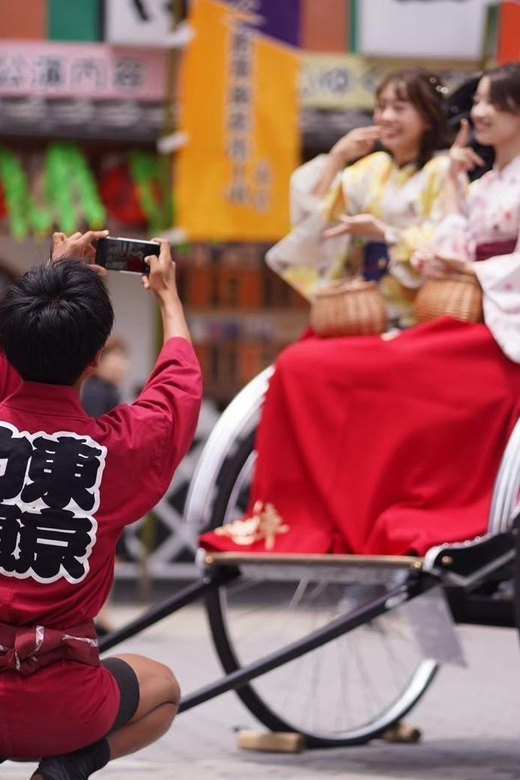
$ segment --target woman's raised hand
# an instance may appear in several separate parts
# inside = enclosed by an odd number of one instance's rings
[[[355,128],[344,136],[334,145],[330,151],[330,155],[337,158],[345,165],[366,155],[372,151],[375,142],[380,136],[380,128],[377,126]]]
[[[380,135],[380,128],[376,126],[371,126],[354,129],[344,136],[333,146],[329,153],[327,161],[321,176],[311,192],[315,197],[320,198],[328,194],[330,188],[340,171],[348,164],[366,155],[372,151],[375,142]]]
[[[457,136],[449,152],[450,163],[449,168],[449,174],[453,179],[457,179],[461,173],[467,173],[477,167],[485,165],[485,161],[468,145],[470,140],[470,127],[467,119],[463,119]]]

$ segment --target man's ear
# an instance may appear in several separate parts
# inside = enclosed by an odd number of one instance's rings
[[[88,368],[92,368],[92,371],[95,371],[99,366],[102,350],[101,348],[95,356],[93,360],[89,365]]]
[[[95,373],[98,367],[101,351],[101,349],[96,355],[92,361],[87,365],[81,375],[74,384],[73,386],[79,394],[81,392],[81,388],[84,382]]]
[[[91,362],[87,365],[82,374],[80,378],[81,382],[84,381],[95,373],[99,365],[100,361],[100,357],[102,350],[99,350]]]

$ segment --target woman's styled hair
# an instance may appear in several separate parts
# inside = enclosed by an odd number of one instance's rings
[[[0,301],[0,350],[24,380],[49,384],[71,386],[75,383],[105,344],[113,326],[114,312],[105,283],[97,273],[80,261],[64,259],[32,268],[11,286]]]
[[[421,141],[417,164],[420,169],[429,161],[437,150],[448,148],[451,144],[452,138],[448,123],[444,96],[446,89],[437,75],[425,69],[418,67],[407,67],[388,74],[379,85],[376,92],[377,99],[388,86],[394,87],[398,99],[411,103],[426,121],[427,127]]]
[[[515,114],[520,113],[520,63],[512,63],[492,69],[482,75],[489,79],[489,98],[491,103],[499,110]]]

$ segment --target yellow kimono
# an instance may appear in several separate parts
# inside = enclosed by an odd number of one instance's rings
[[[380,219],[387,227],[385,238],[389,257],[388,273],[378,282],[388,304],[390,317],[405,326],[413,323],[413,298],[421,280],[409,262],[415,250],[432,238],[436,226],[442,218],[442,196],[449,160],[445,155],[435,156],[420,170],[412,163],[399,168],[387,152],[375,152],[346,168],[327,196],[322,201],[309,194],[319,177],[324,159],[319,157],[299,169],[291,186],[292,214],[295,227],[288,236],[267,253],[267,263],[288,282],[307,298],[312,299],[317,290],[332,279],[363,272],[360,241],[346,236],[324,240],[320,235],[325,227],[335,223],[341,213],[351,215],[369,213]]]

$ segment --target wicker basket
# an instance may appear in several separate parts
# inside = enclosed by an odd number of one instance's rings
[[[463,321],[472,322],[483,322],[482,291],[476,276],[465,274],[453,274],[437,278],[428,279],[421,287],[415,301],[415,309],[418,324],[444,316],[450,316]]]
[[[376,335],[382,333],[387,329],[388,321],[385,300],[375,283],[356,278],[355,279],[339,280],[332,282],[318,292],[311,308],[310,319],[313,329],[318,336],[325,337]]]

